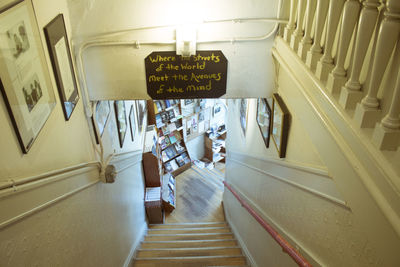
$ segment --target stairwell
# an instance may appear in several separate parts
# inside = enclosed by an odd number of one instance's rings
[[[147,234],[136,253],[132,266],[230,266],[248,266],[247,261],[242,251],[229,226],[226,222],[214,222],[212,223],[186,223],[150,225]]]

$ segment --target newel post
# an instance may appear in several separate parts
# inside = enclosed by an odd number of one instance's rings
[[[357,106],[354,118],[357,124],[361,127],[374,127],[380,116],[379,100],[378,100],[377,95],[385,72],[391,56],[400,34],[400,1],[396,0],[387,0],[387,9],[384,14],[384,18],[380,26],[375,53],[373,59],[371,75],[371,79],[368,85],[368,93]]]
[[[322,35],[326,20],[327,20],[327,14],[329,2],[329,0],[318,0],[317,5],[315,25],[315,29],[314,42],[307,54],[306,63],[307,66],[313,71],[315,71],[316,66],[318,61],[319,61],[322,56],[322,50],[321,43]]]
[[[344,109],[351,109],[355,108],[356,104],[361,100],[362,96],[360,80],[360,75],[366,55],[377,21],[379,13],[378,6],[379,8],[379,0],[368,0],[364,1],[358,24],[355,47],[354,46],[353,61],[350,70],[350,77],[341,91],[339,102]]]
[[[316,76],[322,81],[326,81],[329,73],[334,69],[333,61],[332,52],[336,33],[344,3],[344,0],[331,0],[329,5],[328,18],[328,25],[326,34],[325,49],[324,53],[320,60],[317,64]]]
[[[289,21],[284,30],[284,40],[288,43],[290,43],[291,37],[295,29],[297,5],[297,0],[291,0],[290,3],[290,14]]]
[[[347,0],[344,5],[342,22],[340,31],[339,44],[337,56],[336,65],[332,72],[328,75],[327,90],[333,94],[338,93],[347,80],[347,73],[344,66],[350,43],[356,24],[358,20],[360,8],[360,4],[359,0]]]
[[[305,10],[306,4],[306,0],[298,0],[297,13],[297,18],[296,29],[291,37],[290,46],[296,53],[297,51],[299,42],[303,36],[303,29]]]
[[[316,3],[317,0],[308,0],[307,3],[306,14],[307,20],[306,18],[305,32],[304,36],[301,41],[299,45],[298,52],[299,57],[303,60],[304,60],[305,62],[307,53],[310,49],[312,44],[311,33],[312,35],[312,29],[314,18],[315,13]]]

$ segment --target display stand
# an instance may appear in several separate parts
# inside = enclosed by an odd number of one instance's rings
[[[226,130],[225,130],[220,131],[216,132],[218,133],[212,134],[209,130],[206,134],[204,138],[205,138],[205,152],[204,157],[211,161],[212,162],[225,162],[225,156],[226,152],[225,148]]]

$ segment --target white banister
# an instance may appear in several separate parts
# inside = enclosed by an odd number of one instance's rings
[[[284,40],[289,43],[290,43],[291,37],[295,29],[297,5],[297,0],[291,0],[290,3],[290,14],[289,21],[284,30]]]
[[[362,96],[360,80],[360,74],[373,33],[376,25],[379,12],[378,8],[379,6],[379,0],[367,0],[363,2],[363,7],[360,15],[357,32],[352,64],[350,68],[350,75],[349,79],[341,91],[339,102],[344,109],[353,109],[357,103],[361,100]]]
[[[333,94],[338,93],[347,80],[347,73],[345,69],[345,62],[349,48],[350,43],[356,24],[358,20],[360,8],[360,4],[359,0],[347,0],[344,5],[342,21],[339,40],[339,44],[337,56],[336,65],[332,72],[328,75],[327,90]]]
[[[298,0],[297,13],[297,18],[296,29],[292,35],[290,43],[290,47],[295,51],[297,51],[299,42],[303,36],[303,31],[304,17],[306,5],[306,0]]]
[[[317,65],[316,75],[320,81],[326,81],[329,73],[334,69],[332,53],[336,33],[344,3],[344,0],[331,0],[329,5],[328,18],[328,24],[327,28],[325,46],[324,53]]]
[[[312,35],[312,29],[314,18],[316,6],[316,1],[318,0],[307,0],[306,15],[307,19],[306,20],[305,31],[304,36],[301,41],[299,45],[298,52],[299,57],[303,60],[304,60],[305,62],[307,53],[310,49],[312,44],[311,33]]]
[[[400,34],[400,0],[387,0],[387,9],[384,14],[384,18],[380,26],[375,53],[373,59],[371,75],[371,79],[368,85],[368,93],[357,106],[354,119],[359,126],[363,128],[366,127],[374,127],[376,122],[379,120],[380,116],[379,102],[377,95],[385,72],[391,56]]]
[[[317,5],[315,24],[315,29],[314,42],[310,50],[307,54],[306,65],[313,71],[315,71],[316,66],[318,61],[319,61],[322,56],[322,50],[321,43],[322,35],[325,24],[325,22],[327,19],[326,15],[328,10],[329,0],[318,0]]]
[[[400,143],[400,68],[397,77],[397,79],[392,98],[391,106],[390,106],[388,114],[383,118],[380,124],[378,124],[374,130],[373,141],[380,149],[385,150],[397,150]]]

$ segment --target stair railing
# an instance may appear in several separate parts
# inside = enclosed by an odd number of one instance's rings
[[[223,182],[225,186],[236,198],[241,204],[252,216],[271,236],[282,248],[284,252],[288,253],[288,254],[299,266],[310,267],[312,266],[300,253],[281,236],[274,228],[255,211],[247,202],[243,200],[237,192],[225,181]]]
[[[356,0],[302,0],[291,2],[289,23],[285,26],[284,39],[310,70],[314,73],[316,78],[325,86],[325,90],[353,117],[354,124],[361,128],[374,128],[373,136],[371,141],[381,150],[398,150],[400,145],[400,97],[399,88],[400,72],[393,68],[400,68],[396,55],[400,55],[400,0],[366,0],[362,1]],[[361,82],[361,73],[364,68],[368,68],[368,76],[365,82]],[[385,75],[389,70],[392,75],[387,75],[389,79],[384,79]],[[370,53],[367,51],[372,47]],[[349,62],[348,67],[344,66]]]

